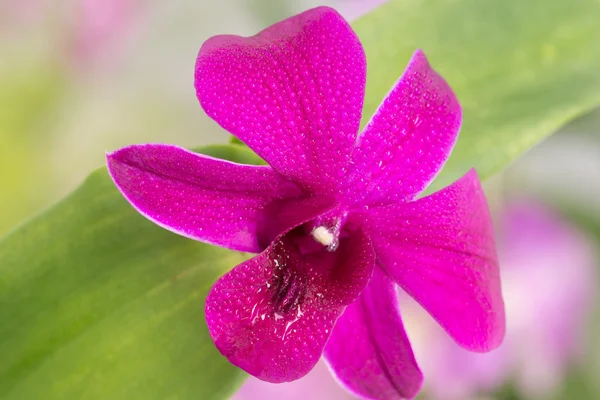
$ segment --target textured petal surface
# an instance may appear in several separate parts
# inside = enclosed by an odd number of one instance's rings
[[[190,238],[240,251],[261,252],[268,244],[268,237],[275,237],[265,231],[275,231],[273,218],[269,213],[269,206],[282,199],[293,198],[301,192],[297,187],[267,166],[252,166],[238,164],[194,153],[176,146],[159,144],[146,144],[127,147],[106,155],[109,172],[117,187],[131,204],[143,215],[154,222],[174,232]]]
[[[195,83],[198,98],[205,111],[223,127],[245,143],[279,172],[291,178],[304,188],[326,190],[335,190],[347,164],[358,132],[363,103],[366,74],[366,64],[364,52],[358,39],[348,24],[334,9],[319,7],[282,21],[252,37],[246,38],[231,35],[214,37],[205,42],[200,50],[196,64]]]
[[[377,263],[433,316],[459,345],[474,351],[486,351],[497,347],[503,339],[505,330],[505,316],[500,284],[498,264],[494,241],[494,230],[485,197],[474,169],[447,188],[414,202],[371,209],[365,217],[377,256]]]
[[[352,159],[357,172],[350,181],[347,189],[356,201],[384,204],[413,198],[429,185],[449,156],[458,136],[461,122],[461,109],[456,97],[444,79],[431,68],[423,52],[417,49],[405,71],[378,109],[359,137],[357,147]]]
[[[404,329],[400,315],[397,296],[394,283],[377,267],[368,286],[356,301],[349,306],[338,320],[324,353],[328,363],[339,380],[351,391],[363,397],[394,400],[414,398],[420,389],[423,377],[415,360],[410,343]]]
[[[262,380],[277,383],[296,380],[307,374],[318,361],[335,322],[346,306],[354,301],[367,284],[372,273],[374,262],[374,253],[368,238],[360,231],[342,239],[338,250],[333,252],[326,251],[325,247],[314,253],[304,254],[297,244],[298,236],[304,236],[301,226],[277,240],[262,253],[240,265],[220,279],[209,294],[206,304],[206,315],[209,331],[218,349],[235,365]]]

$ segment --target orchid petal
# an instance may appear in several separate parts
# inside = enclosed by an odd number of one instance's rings
[[[400,316],[397,293],[393,282],[380,269],[376,268],[368,286],[356,301],[346,308],[345,312],[337,321],[324,353],[327,361],[338,380],[352,392],[364,398],[403,399],[414,398],[422,385],[423,377],[415,359]]]
[[[385,204],[413,199],[428,186],[440,170],[449,156],[458,136],[461,122],[461,109],[456,97],[444,79],[431,68],[423,52],[418,49],[414,54],[405,71],[364,129],[359,138],[353,160],[356,169],[355,175],[348,182],[348,190],[355,201],[370,204],[376,203]]]
[[[504,337],[505,327],[504,305],[502,299],[498,263],[495,250],[493,226],[483,191],[475,171],[471,170],[457,182],[434,194],[410,203],[393,205],[371,209],[365,214],[368,230],[378,233],[371,235],[377,258],[377,263],[384,268],[388,275],[428,311],[459,345],[473,351],[488,351],[498,346]]]
[[[195,81],[197,96],[205,112],[224,128],[244,142],[277,171],[293,180],[304,189],[334,192],[338,186],[353,149],[361,117],[366,76],[366,60],[361,44],[349,25],[335,10],[327,7],[317,7],[278,23],[249,38],[230,35],[216,36],[206,41],[200,50],[196,64]]]
[[[278,383],[296,380],[307,374],[312,369],[319,359],[336,321],[346,306],[354,301],[367,284],[372,273],[374,262],[374,254],[369,239],[359,230],[341,240],[338,251],[328,251],[323,246],[319,251],[308,254],[302,252],[295,241],[302,232],[300,227],[279,238],[262,253],[236,267],[217,282],[209,294],[206,303],[206,317],[210,333],[217,347],[230,362],[256,377],[269,382]]]
[[[283,199],[293,198],[300,193],[298,188],[267,166],[254,166],[238,164],[195,153],[172,145],[154,144],[128,146],[107,155],[108,170],[117,187],[125,197],[142,215],[161,226],[181,235],[204,242],[240,251],[261,252],[278,232],[273,232],[274,219],[269,212],[271,205]]]

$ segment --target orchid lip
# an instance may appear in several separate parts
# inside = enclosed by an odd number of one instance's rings
[[[306,295],[307,285],[308,279],[303,270],[295,270],[287,265],[289,256],[285,255],[282,250],[281,258],[273,260],[276,267],[276,272],[273,276],[268,288],[271,293],[271,301],[274,306],[275,313],[274,315],[277,320],[288,314],[293,310],[297,310],[297,314],[301,314],[300,307]]]

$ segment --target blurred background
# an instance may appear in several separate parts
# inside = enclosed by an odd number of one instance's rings
[[[351,20],[385,1],[345,0],[226,0],[214,1],[102,0],[4,0],[0,1],[0,229],[1,236],[72,191],[91,171],[103,165],[105,151],[138,142],[166,142],[188,147],[229,141],[229,136],[203,113],[193,93],[193,71],[196,54],[204,39],[219,33],[252,34],[276,21],[319,4],[331,5]],[[600,213],[600,111],[592,112],[561,130],[485,184],[496,221],[509,328],[507,339],[500,349],[483,356],[460,351],[402,292],[400,298],[407,329],[426,378],[422,399],[595,399],[600,397],[600,309],[598,305]],[[338,386],[321,363],[308,377],[290,385],[270,385],[249,379],[235,399],[353,399]]]

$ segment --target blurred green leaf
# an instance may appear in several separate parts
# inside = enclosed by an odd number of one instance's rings
[[[353,25],[366,50],[368,65],[367,91],[363,122],[367,121],[400,74],[416,48],[423,49],[435,69],[446,79],[457,94],[464,110],[463,125],[458,143],[446,166],[434,184],[434,189],[448,184],[474,166],[483,179],[494,173],[570,120],[596,107],[600,102],[600,4],[597,0],[515,0],[493,1],[469,0],[430,0],[416,1],[396,0],[383,6],[356,21]]]
[[[236,137],[235,136],[231,136],[229,140],[229,143],[233,144],[244,145],[244,143]]]
[[[557,400],[568,399],[598,399],[599,394],[597,388],[598,384],[596,376],[592,374],[585,368],[581,367],[577,367],[572,369],[566,376],[561,389],[553,398]]]
[[[10,61],[0,68],[0,194],[0,236],[18,221],[26,217],[45,200],[43,196],[32,196],[32,191],[37,190],[43,193],[39,186],[50,186],[54,182],[48,171],[41,166],[43,158],[40,153],[47,150],[49,135],[47,129],[49,117],[60,101],[65,88],[63,76],[56,66],[36,59],[27,63],[21,60],[13,61],[10,54],[2,59]],[[37,186],[33,187],[31,182],[37,182]]]
[[[239,383],[242,373],[220,356],[209,337],[203,316],[204,299],[213,282],[221,275],[244,259],[244,255],[195,242],[166,231],[143,218],[121,197],[103,168],[93,173],[80,188],[55,207],[21,227],[0,242],[0,398],[5,399],[221,399],[232,393]],[[249,163],[257,161],[257,157],[241,146],[221,145],[202,148],[203,153]]]

